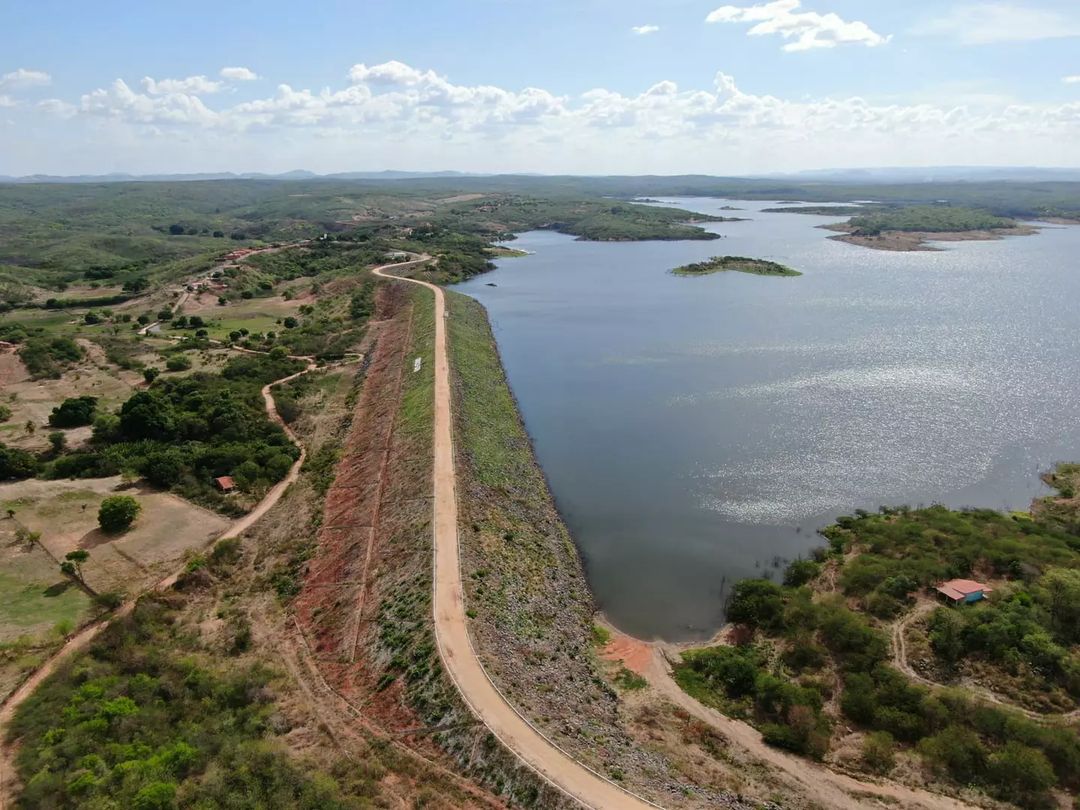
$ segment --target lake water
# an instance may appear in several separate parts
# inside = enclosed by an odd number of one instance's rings
[[[803,555],[821,542],[815,531],[841,513],[899,503],[1024,508],[1044,489],[1036,476],[1057,461],[1080,458],[1080,227],[1052,227],[1035,236],[950,244],[942,252],[886,253],[839,243],[817,226],[837,218],[760,212],[774,203],[702,199],[669,200],[692,211],[750,217],[751,221],[710,224],[724,239],[708,242],[590,243],[546,231],[524,234],[513,244],[534,254],[500,261],[497,270],[456,287],[487,306],[510,381],[555,498],[581,552],[598,606],[619,628],[641,637],[680,640],[707,637],[722,624],[724,600],[735,580],[768,572],[779,579],[781,561]],[[785,263],[805,273],[799,278],[761,277],[731,272],[696,278],[672,277],[670,268],[719,254],[747,255]]]

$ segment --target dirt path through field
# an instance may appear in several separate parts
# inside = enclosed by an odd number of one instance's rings
[[[155,583],[148,589],[125,602],[122,606],[102,619],[85,626],[67,640],[65,644],[0,705],[0,735],[4,734],[17,709],[43,681],[56,671],[71,655],[87,647],[92,640],[115,619],[129,615],[140,597],[149,592],[167,590],[175,584],[182,569]],[[268,416],[282,427],[290,439],[300,449],[300,454],[285,477],[273,487],[252,511],[237,520],[215,537],[214,541],[226,537],[238,536],[249,529],[277,503],[290,485],[296,481],[306,457],[305,449],[294,433],[279,416],[271,391],[273,387],[286,383],[317,368],[313,358],[302,358],[309,363],[304,370],[272,382],[263,387],[262,392]],[[0,810],[4,810],[13,804],[14,796],[11,795],[14,751],[7,745],[4,736],[0,737]]]
[[[467,626],[460,573],[455,470],[452,430],[452,406],[448,354],[445,297],[442,289],[429,283],[393,275],[392,270],[414,265],[429,259],[422,257],[411,262],[377,268],[376,275],[420,285],[432,291],[435,297],[435,325],[434,516],[434,614],[436,642],[442,662],[465,702],[507,749],[557,789],[589,808],[637,810],[657,806],[627,791],[573,759],[526,720],[503,696],[485,672],[472,646]]]

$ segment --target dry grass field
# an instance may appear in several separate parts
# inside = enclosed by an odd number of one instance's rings
[[[98,479],[45,481],[35,479],[0,485],[0,510],[15,509],[17,521],[28,529],[41,534],[40,545],[57,560],[76,548],[90,551],[90,559],[82,567],[87,584],[97,592],[118,591],[130,594],[145,588],[172,570],[185,555],[200,548],[229,525],[227,519],[191,504],[173,495],[138,486],[125,488],[119,476]],[[102,499],[119,490],[134,496],[142,506],[141,513],[132,528],[119,535],[106,534],[97,527],[97,512]]]

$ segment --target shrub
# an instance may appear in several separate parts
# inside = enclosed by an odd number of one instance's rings
[[[20,480],[32,477],[37,473],[38,462],[35,456],[28,452],[17,448],[8,447],[0,442],[0,481],[13,480]]]
[[[962,784],[966,784],[979,780],[985,772],[987,764],[987,750],[977,735],[969,729],[956,725],[951,725],[941,732],[920,742],[917,749],[932,769],[943,772]]]
[[[107,532],[119,532],[128,528],[134,521],[141,510],[141,506],[133,497],[125,495],[115,495],[104,498],[99,508],[98,521],[101,529]]]
[[[1048,759],[1042,752],[1030,747],[1011,740],[1005,746],[990,757],[988,767],[988,778],[997,793],[1004,798],[1017,802],[1029,801],[1034,796],[1044,793],[1056,784],[1056,777]]]
[[[175,354],[165,361],[165,369],[171,372],[186,372],[191,366],[191,361],[187,355],[183,354]]]
[[[862,759],[866,768],[874,773],[885,774],[892,770],[895,765],[895,743],[892,735],[887,732],[879,731],[867,735],[863,742]]]
[[[818,563],[811,560],[796,560],[791,563],[786,570],[783,584],[788,587],[800,587],[816,577],[819,573],[821,567]]]
[[[96,411],[98,401],[96,397],[86,395],[73,398],[69,398],[52,410],[48,420],[52,427],[68,428],[83,426],[92,424]]]

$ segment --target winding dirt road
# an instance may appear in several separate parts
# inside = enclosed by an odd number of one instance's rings
[[[509,751],[558,790],[587,807],[599,810],[641,810],[658,806],[629,792],[575,760],[546,737],[514,708],[489,678],[475,652],[468,633],[460,572],[451,390],[448,359],[445,296],[442,289],[430,283],[394,275],[386,271],[428,261],[427,256],[409,262],[376,268],[373,272],[379,276],[420,285],[432,291],[435,297],[434,406],[434,614],[436,643],[443,664],[467,705]]]
[[[67,658],[88,646],[91,641],[114,620],[130,614],[139,598],[148,593],[165,591],[173,586],[182,572],[181,568],[125,602],[115,611],[96,621],[89,623],[68,639],[63,646],[14,691],[0,706],[0,810],[9,806],[14,797],[10,796],[13,751],[10,746],[3,745],[3,736],[17,709],[45,679],[55,672]],[[290,439],[300,449],[300,454],[285,477],[272,488],[252,511],[232,523],[229,527],[214,538],[214,542],[222,538],[238,536],[249,529],[277,503],[291,484],[297,480],[306,457],[305,447],[279,415],[271,391],[273,387],[290,381],[316,369],[315,359],[308,357],[296,357],[309,363],[304,370],[272,382],[261,388],[268,416],[282,427]]]
[[[673,679],[666,659],[659,647],[653,645],[653,655],[643,674],[649,684],[668,700],[719,732],[727,739],[770,767],[794,780],[805,796],[825,807],[847,810],[860,810],[888,805],[929,810],[974,810],[973,806],[952,798],[885,780],[879,782],[862,780],[768,745],[763,740],[760,732],[745,722],[731,718],[701,703],[683,691]]]

